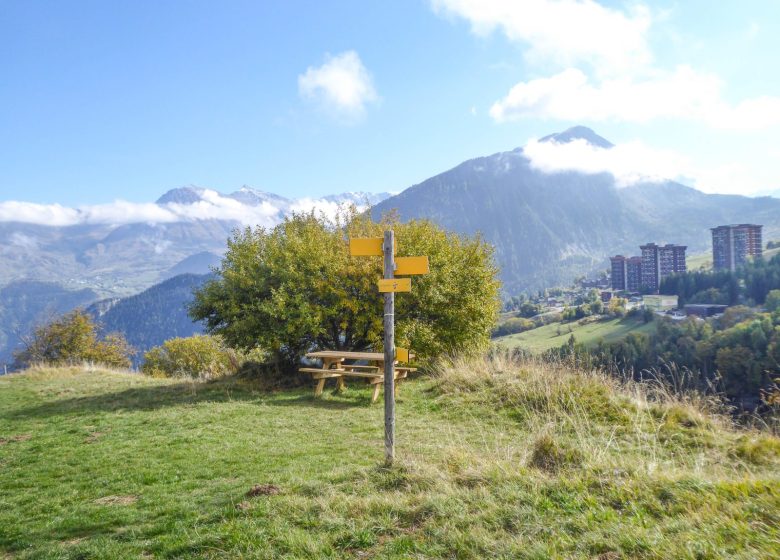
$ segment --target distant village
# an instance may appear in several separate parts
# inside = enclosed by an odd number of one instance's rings
[[[642,307],[658,313],[668,313],[675,317],[697,316],[708,317],[722,313],[727,306],[713,303],[686,304],[678,310],[678,296],[661,294],[659,290],[663,279],[673,275],[687,272],[686,246],[675,244],[660,245],[650,242],[639,247],[639,254],[632,256],[617,255],[610,257],[611,267],[597,279],[580,278],[577,282],[574,294],[563,290],[555,290],[549,293],[544,302],[548,308],[562,308],[578,298],[577,292],[598,290],[602,302],[607,304],[615,297],[626,298],[627,308]],[[711,228],[713,269],[734,271],[752,258],[763,254],[762,225],[752,224],[733,224]]]

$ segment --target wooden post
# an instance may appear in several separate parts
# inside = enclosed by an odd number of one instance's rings
[[[385,423],[385,462],[387,466],[393,465],[394,457],[395,403],[394,392],[395,351],[394,336],[394,300],[395,294],[388,291],[385,295],[384,310],[384,385]],[[394,247],[394,233],[392,229],[384,232],[383,252],[384,256],[384,279],[393,279],[395,270]]]

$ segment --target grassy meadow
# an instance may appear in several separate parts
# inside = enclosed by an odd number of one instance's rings
[[[686,256],[687,271],[696,271],[701,269],[706,270],[711,270],[713,266],[712,252],[709,252]],[[776,255],[780,253],[780,248],[775,248],[771,249],[763,249],[763,258],[768,261]]]
[[[710,400],[670,396],[662,387],[625,383],[593,373],[572,372],[565,366],[497,357],[440,364],[431,375],[400,386],[397,423],[398,461],[393,468],[383,468],[383,406],[369,404],[370,388],[352,382],[346,392],[314,399],[310,388],[270,391],[240,379],[203,382],[152,379],[135,374],[80,368],[36,370],[0,378],[0,559],[166,558],[593,558],[611,560],[624,558],[735,559],[778,558],[780,544],[780,441],[765,432],[736,429]]]
[[[598,320],[588,319],[583,321],[561,322],[551,323],[535,329],[492,339],[495,343],[507,348],[522,348],[533,353],[540,353],[553,348],[557,348],[567,343],[572,334],[576,340],[588,346],[594,346],[601,340],[612,342],[622,339],[630,332],[649,332],[656,327],[652,322],[645,324],[641,318],[610,318]]]

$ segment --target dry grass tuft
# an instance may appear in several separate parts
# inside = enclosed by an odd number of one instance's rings
[[[626,472],[693,474],[707,467],[722,468],[722,464],[734,465],[734,461],[724,461],[727,455],[756,464],[767,464],[778,459],[779,439],[753,430],[738,429],[717,397],[683,391],[655,376],[640,382],[616,377],[599,370],[582,370],[562,361],[549,361],[527,356],[514,356],[506,352],[497,352],[481,357],[457,357],[440,361],[432,370],[437,390],[453,410],[474,410],[474,406],[491,411],[487,415],[474,420],[484,424],[493,415],[499,418],[509,416],[516,421],[521,436],[513,440],[485,441],[477,461],[492,469],[505,463],[507,471],[520,462],[549,473],[576,467],[599,472]],[[454,450],[464,446],[453,433],[449,455],[465,454]]]
[[[110,495],[98,499],[94,501],[95,504],[102,505],[117,505],[124,506],[133,504],[138,501],[138,496],[132,495],[124,495],[120,496],[114,495]]]
[[[30,440],[33,436],[30,434],[17,434],[6,438],[0,437],[0,446],[5,445],[9,443],[22,442]]]
[[[559,444],[552,436],[545,434],[536,439],[532,446],[532,451],[529,463],[530,466],[549,472],[557,472],[561,469],[575,467],[581,464],[583,459],[582,454],[579,450]]]
[[[733,455],[739,458],[750,462],[757,465],[767,465],[780,458],[780,439],[764,434],[747,434],[740,437],[735,444],[733,451]]]
[[[275,495],[280,492],[280,488],[272,484],[259,484],[254,486],[246,493],[246,497],[255,497],[263,495]]]

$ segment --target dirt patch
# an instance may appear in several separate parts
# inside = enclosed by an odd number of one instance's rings
[[[86,537],[76,537],[78,538],[74,538],[67,540],[66,540],[62,542],[67,545],[72,546],[76,545],[86,540]]]
[[[102,432],[93,431],[95,432],[90,432],[87,437],[84,441],[85,444],[89,444],[94,443],[102,436],[106,434]]]
[[[16,442],[21,442],[30,440],[32,438],[32,434],[21,434],[12,436],[8,438],[0,438],[0,445],[5,445],[9,443]]]
[[[122,496],[110,495],[112,496],[107,496],[97,499],[94,503],[101,505],[130,505],[138,501],[138,497],[133,495],[126,495]]]
[[[246,493],[246,497],[255,497],[263,495],[275,495],[280,492],[280,488],[272,484],[264,484],[260,485],[255,485]]]
[[[251,502],[245,501],[239,502],[241,503],[236,504],[236,508],[240,511],[245,511],[249,510],[252,506]]]

